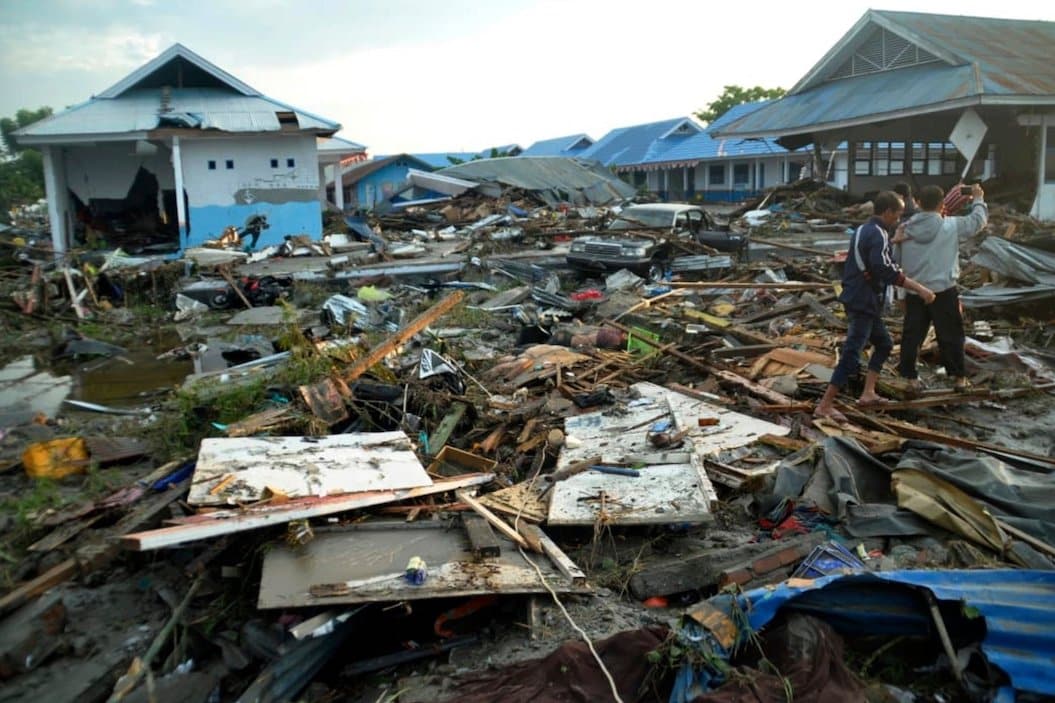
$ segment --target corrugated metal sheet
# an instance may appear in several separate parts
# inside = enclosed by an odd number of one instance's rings
[[[778,136],[873,120],[887,114],[925,114],[970,101],[976,104],[1021,97],[1055,101],[1055,68],[1051,47],[1055,45],[1055,23],[869,10],[856,34],[863,35],[881,26],[928,50],[962,59],[958,65],[942,62],[920,65],[818,84],[831,69],[843,63],[855,45],[844,37],[847,48],[826,57],[827,66],[817,66],[809,72],[816,76],[792,94],[715,131],[717,136]]]
[[[189,115],[199,122],[201,129],[215,129],[228,132],[279,131],[281,127],[276,112],[295,111],[300,130],[336,130],[340,124],[297,110],[266,97],[246,96],[218,89],[187,88],[171,90],[167,115]],[[102,134],[149,131],[160,127],[162,97],[160,89],[127,92],[120,97],[112,99],[94,99],[25,128],[19,132],[19,136],[32,137]]]
[[[607,166],[617,166],[640,163],[663,149],[671,147],[674,142],[670,142],[662,146],[656,144],[663,136],[682,123],[691,121],[686,116],[657,122],[618,128],[611,131],[577,156],[581,158],[598,161]]]
[[[594,143],[587,134],[575,134],[536,142],[531,145],[519,155],[523,156],[577,156]]]
[[[752,628],[759,629],[772,620],[781,608],[794,606],[797,599],[836,583],[840,586],[860,585],[859,594],[868,599],[850,614],[867,621],[859,631],[879,628],[889,632],[892,625],[920,619],[909,603],[891,589],[882,588],[877,580],[924,588],[932,592],[939,601],[953,601],[971,607],[985,620],[986,628],[982,649],[989,661],[1007,674],[1015,690],[1046,695],[1055,695],[1055,630],[1055,571],[1015,570],[948,570],[926,571],[904,570],[862,574],[829,576],[812,581],[793,581],[750,591],[740,596],[741,606],[747,613]],[[824,618],[826,598],[818,593],[810,613]],[[828,600],[832,614],[851,602],[842,596],[837,603]]]
[[[443,169],[438,173],[480,183],[487,182],[498,183],[535,192],[548,201],[559,202],[571,197],[573,202],[603,204],[632,197],[636,192],[634,188],[622,181],[600,166],[587,164],[576,159],[561,157],[525,157],[521,156],[473,161]]]

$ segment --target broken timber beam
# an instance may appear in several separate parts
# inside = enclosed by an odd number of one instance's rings
[[[586,581],[586,575],[560,548],[557,544],[536,525],[532,524],[521,524],[520,531],[527,534],[526,539],[533,544],[537,543],[543,552],[561,572],[565,576],[570,580],[573,585],[584,585]]]
[[[531,549],[530,544],[515,530],[506,522],[492,512],[464,490],[458,490],[454,493],[458,499],[471,507],[474,511],[516,544],[522,548]]]
[[[434,321],[451,310],[463,300],[465,294],[461,291],[455,291],[424,312],[396,333],[372,349],[366,355],[355,362],[350,369],[345,372],[342,377],[346,383],[356,380],[398,347],[405,343],[429,326]]]
[[[499,557],[501,553],[500,543],[486,520],[478,515],[462,515],[462,523],[470,543],[470,548],[475,558]]]
[[[469,407],[464,403],[459,401],[453,403],[449,412],[445,415],[436,429],[428,439],[428,446],[426,454],[430,456],[435,456],[447,442],[449,438]]]
[[[773,240],[759,238],[752,236],[751,243],[757,243],[775,247],[829,258],[833,256],[834,252],[825,250],[789,244]]]

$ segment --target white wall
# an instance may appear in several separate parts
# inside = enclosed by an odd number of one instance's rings
[[[264,191],[284,189],[311,190],[316,200],[319,186],[319,174],[315,136],[295,134],[276,136],[258,136],[234,138],[186,138],[181,141],[184,184],[190,203],[195,206],[228,205],[235,202],[235,193],[244,189]],[[210,170],[207,163],[211,160],[216,162],[216,170]],[[278,167],[273,169],[269,161],[278,158]],[[294,167],[287,167],[288,158],[294,159]],[[225,168],[228,160],[233,161],[233,169]]]

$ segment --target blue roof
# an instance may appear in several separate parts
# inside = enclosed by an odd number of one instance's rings
[[[786,96],[749,115],[719,128],[720,133],[744,136],[786,136],[835,129],[977,105],[994,104],[1038,105],[1055,103],[1055,65],[1051,60],[1051,48],[1055,43],[1055,22],[1012,20],[918,13],[869,10]],[[837,73],[861,46],[879,30],[894,34],[931,58],[929,62],[833,80]]]
[[[588,135],[581,133],[577,134],[537,141],[531,145],[519,155],[523,156],[577,156],[594,143]]]
[[[988,660],[1007,674],[1015,690],[1045,695],[1055,695],[1055,677],[1050,675],[1055,651],[1055,571],[981,569],[977,570],[909,570],[826,576],[815,580],[789,580],[775,586],[756,589],[739,595],[739,608],[748,615],[750,626],[756,630],[767,624],[784,607],[797,607],[823,619],[834,619],[858,632],[892,632],[893,628],[914,622],[929,623],[929,618],[891,589],[882,587],[882,581],[926,588],[939,600],[958,602],[970,607],[985,620],[985,633],[981,646]],[[710,601],[716,605],[729,602],[729,596],[717,596]]]
[[[439,169],[466,162],[482,159],[492,158],[492,153],[496,152],[504,156],[512,156],[520,153],[520,147],[516,144],[509,144],[492,147],[476,152],[452,152],[418,153],[410,155],[424,162],[434,169]],[[387,158],[382,155],[374,158]]]
[[[703,129],[687,116],[662,121],[620,128],[611,131],[591,146],[578,154],[579,158],[595,160],[607,166],[627,166],[642,163],[659,153],[685,140],[689,137],[671,133],[682,130],[695,134]]]

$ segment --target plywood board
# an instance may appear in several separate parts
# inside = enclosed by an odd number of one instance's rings
[[[207,438],[202,441],[188,502],[193,505],[217,505],[249,503],[263,499],[268,493],[280,492],[291,498],[338,495],[349,493],[400,489],[431,485],[431,480],[411,448],[410,440],[402,431],[373,433],[343,434],[318,437]]]
[[[437,526],[401,523],[390,526],[366,525],[366,529],[346,528],[330,532],[318,532],[315,539],[302,547],[294,548],[279,542],[265,554],[257,606],[263,609],[470,596],[475,595],[540,593],[546,591],[534,568],[524,559],[513,543],[500,536],[501,556],[492,559],[474,560],[465,531]],[[531,555],[550,585],[559,592],[580,591],[542,555]],[[427,578],[422,585],[413,585],[402,578],[408,561],[417,555],[427,564]]]
[[[688,463],[649,466],[641,469],[637,478],[587,471],[557,483],[552,490],[547,525],[593,525],[599,522],[627,525],[687,523],[698,524],[711,522],[710,505],[715,495],[703,468]]]

